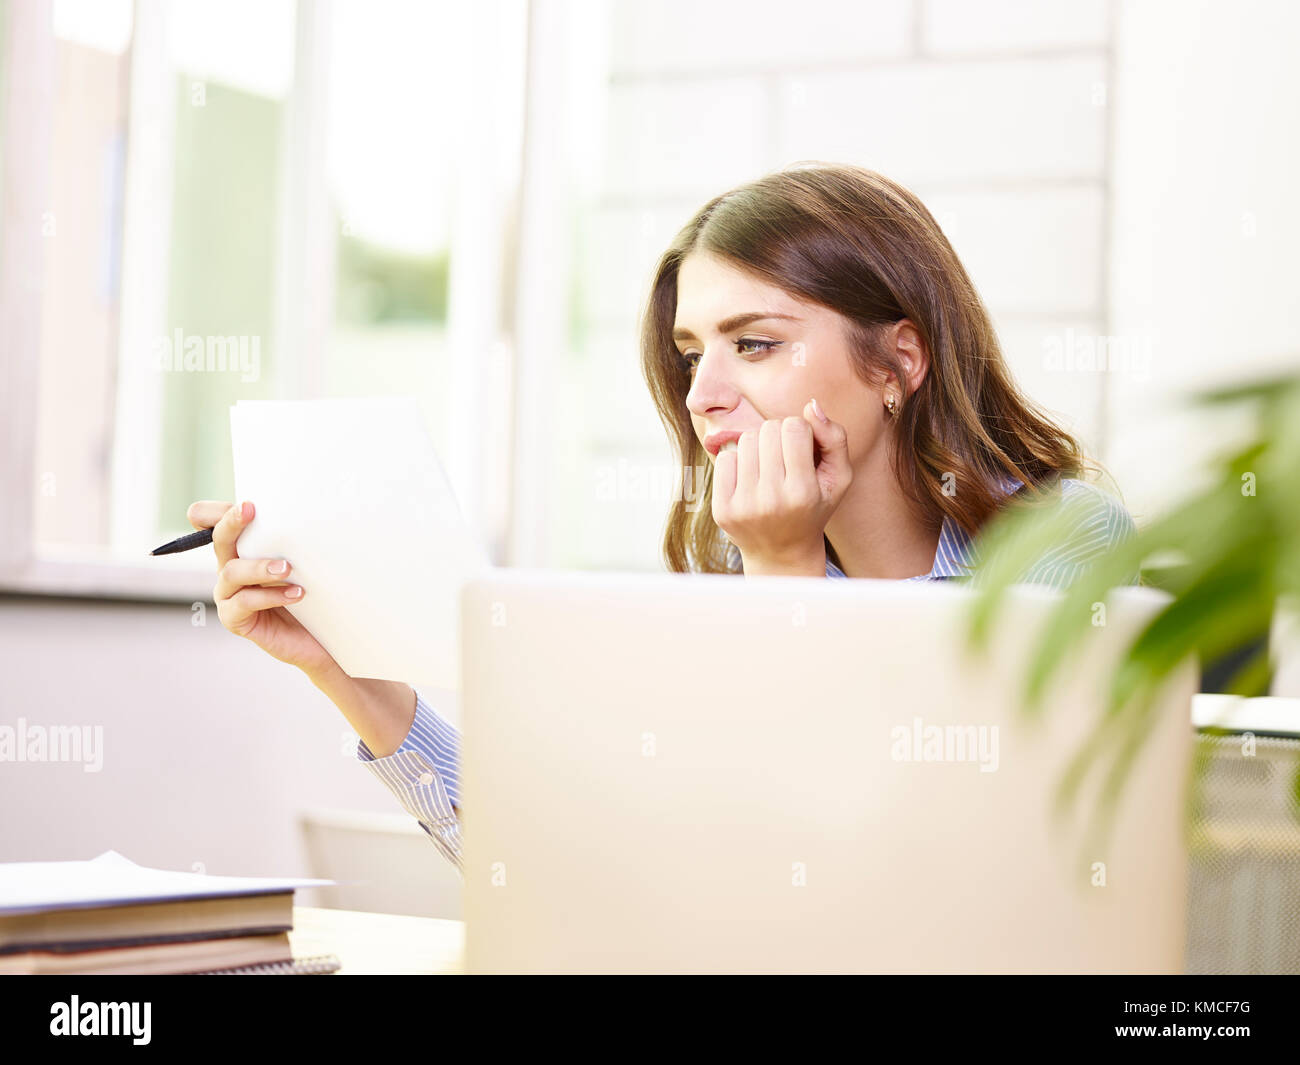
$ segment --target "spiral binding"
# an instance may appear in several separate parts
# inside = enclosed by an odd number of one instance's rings
[[[333,973],[341,968],[341,963],[335,954],[323,954],[294,959],[290,961],[205,971],[194,975],[308,975]]]

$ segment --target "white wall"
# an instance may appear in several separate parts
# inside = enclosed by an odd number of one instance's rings
[[[80,763],[0,762],[0,862],[87,859],[111,848],[140,864],[188,871],[198,862],[208,874],[310,876],[296,818],[302,810],[316,808],[401,813],[395,797],[354,758],[356,739],[340,712],[300,673],[223,629],[209,603],[204,627],[191,625],[191,604],[158,605],[0,596],[0,724],[85,725],[102,728],[102,769],[88,773]],[[455,871],[428,841],[439,885],[459,881]],[[378,869],[357,872],[378,878],[406,873]],[[298,902],[310,905],[314,896],[304,892]]]
[[[1228,3],[1134,0],[1121,5],[1116,76],[1116,130],[1111,179],[1114,190],[1111,291],[1113,331],[1121,337],[1151,336],[1153,372],[1147,382],[1111,376],[1109,452],[1136,516],[1149,515],[1193,486],[1201,459],[1229,443],[1240,425],[1172,412],[1181,392],[1229,383],[1300,364],[1300,299],[1295,256],[1300,240],[1300,212],[1296,209],[1300,153],[1300,67],[1295,60],[1300,34],[1300,5],[1267,0]]]
[[[654,264],[675,232],[704,202],[732,186],[793,162],[811,158],[866,165],[912,188],[930,207],[965,263],[994,318],[1013,372],[1024,388],[1105,459],[1103,374],[1052,370],[1044,359],[1050,344],[1107,333],[1106,247],[1110,165],[1109,154],[1111,21],[1106,0],[867,0],[811,0],[794,6],[776,1],[680,0],[653,4],[615,3],[600,192],[584,216],[579,282],[587,342],[572,360],[570,383],[556,396],[566,422],[584,427],[578,446],[555,444],[553,566],[654,568],[669,498],[644,494],[653,470],[671,466],[671,455],[638,369],[636,325]],[[616,498],[597,498],[594,488],[602,470]]]
[[[1122,0],[810,0],[795,7],[774,1],[678,0],[648,6],[628,0],[614,4],[600,192],[584,215],[579,284],[587,337],[556,400],[584,438],[555,445],[554,565],[654,568],[668,499],[645,490],[672,459],[638,370],[636,323],[654,263],[678,227],[708,198],[769,170],[810,158],[865,164],[918,192],[948,234],[993,315],[1010,367],[1025,390],[1075,432],[1114,475],[1123,500],[1141,523],[1193,487],[1203,458],[1242,428],[1208,416],[1169,414],[1187,388],[1248,377],[1300,361],[1300,311],[1293,254],[1300,234],[1294,191],[1300,163],[1299,5],[1273,0]],[[593,488],[602,473],[616,497],[599,499]]]

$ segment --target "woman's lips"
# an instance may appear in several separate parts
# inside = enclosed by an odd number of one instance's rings
[[[705,436],[704,445],[707,451],[715,457],[720,453],[721,449],[729,443],[734,444],[741,435],[740,431],[721,431]]]

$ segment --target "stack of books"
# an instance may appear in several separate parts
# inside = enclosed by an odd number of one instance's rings
[[[90,861],[0,863],[0,974],[69,974],[86,975],[328,973],[340,968],[333,954],[294,959],[291,946],[294,888],[333,884],[330,880],[249,878],[166,871],[139,866],[111,850]]]

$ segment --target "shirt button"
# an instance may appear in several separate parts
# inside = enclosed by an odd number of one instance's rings
[[[426,786],[432,784],[434,778],[431,772],[425,771],[427,772],[422,773],[418,779],[419,783]]]

